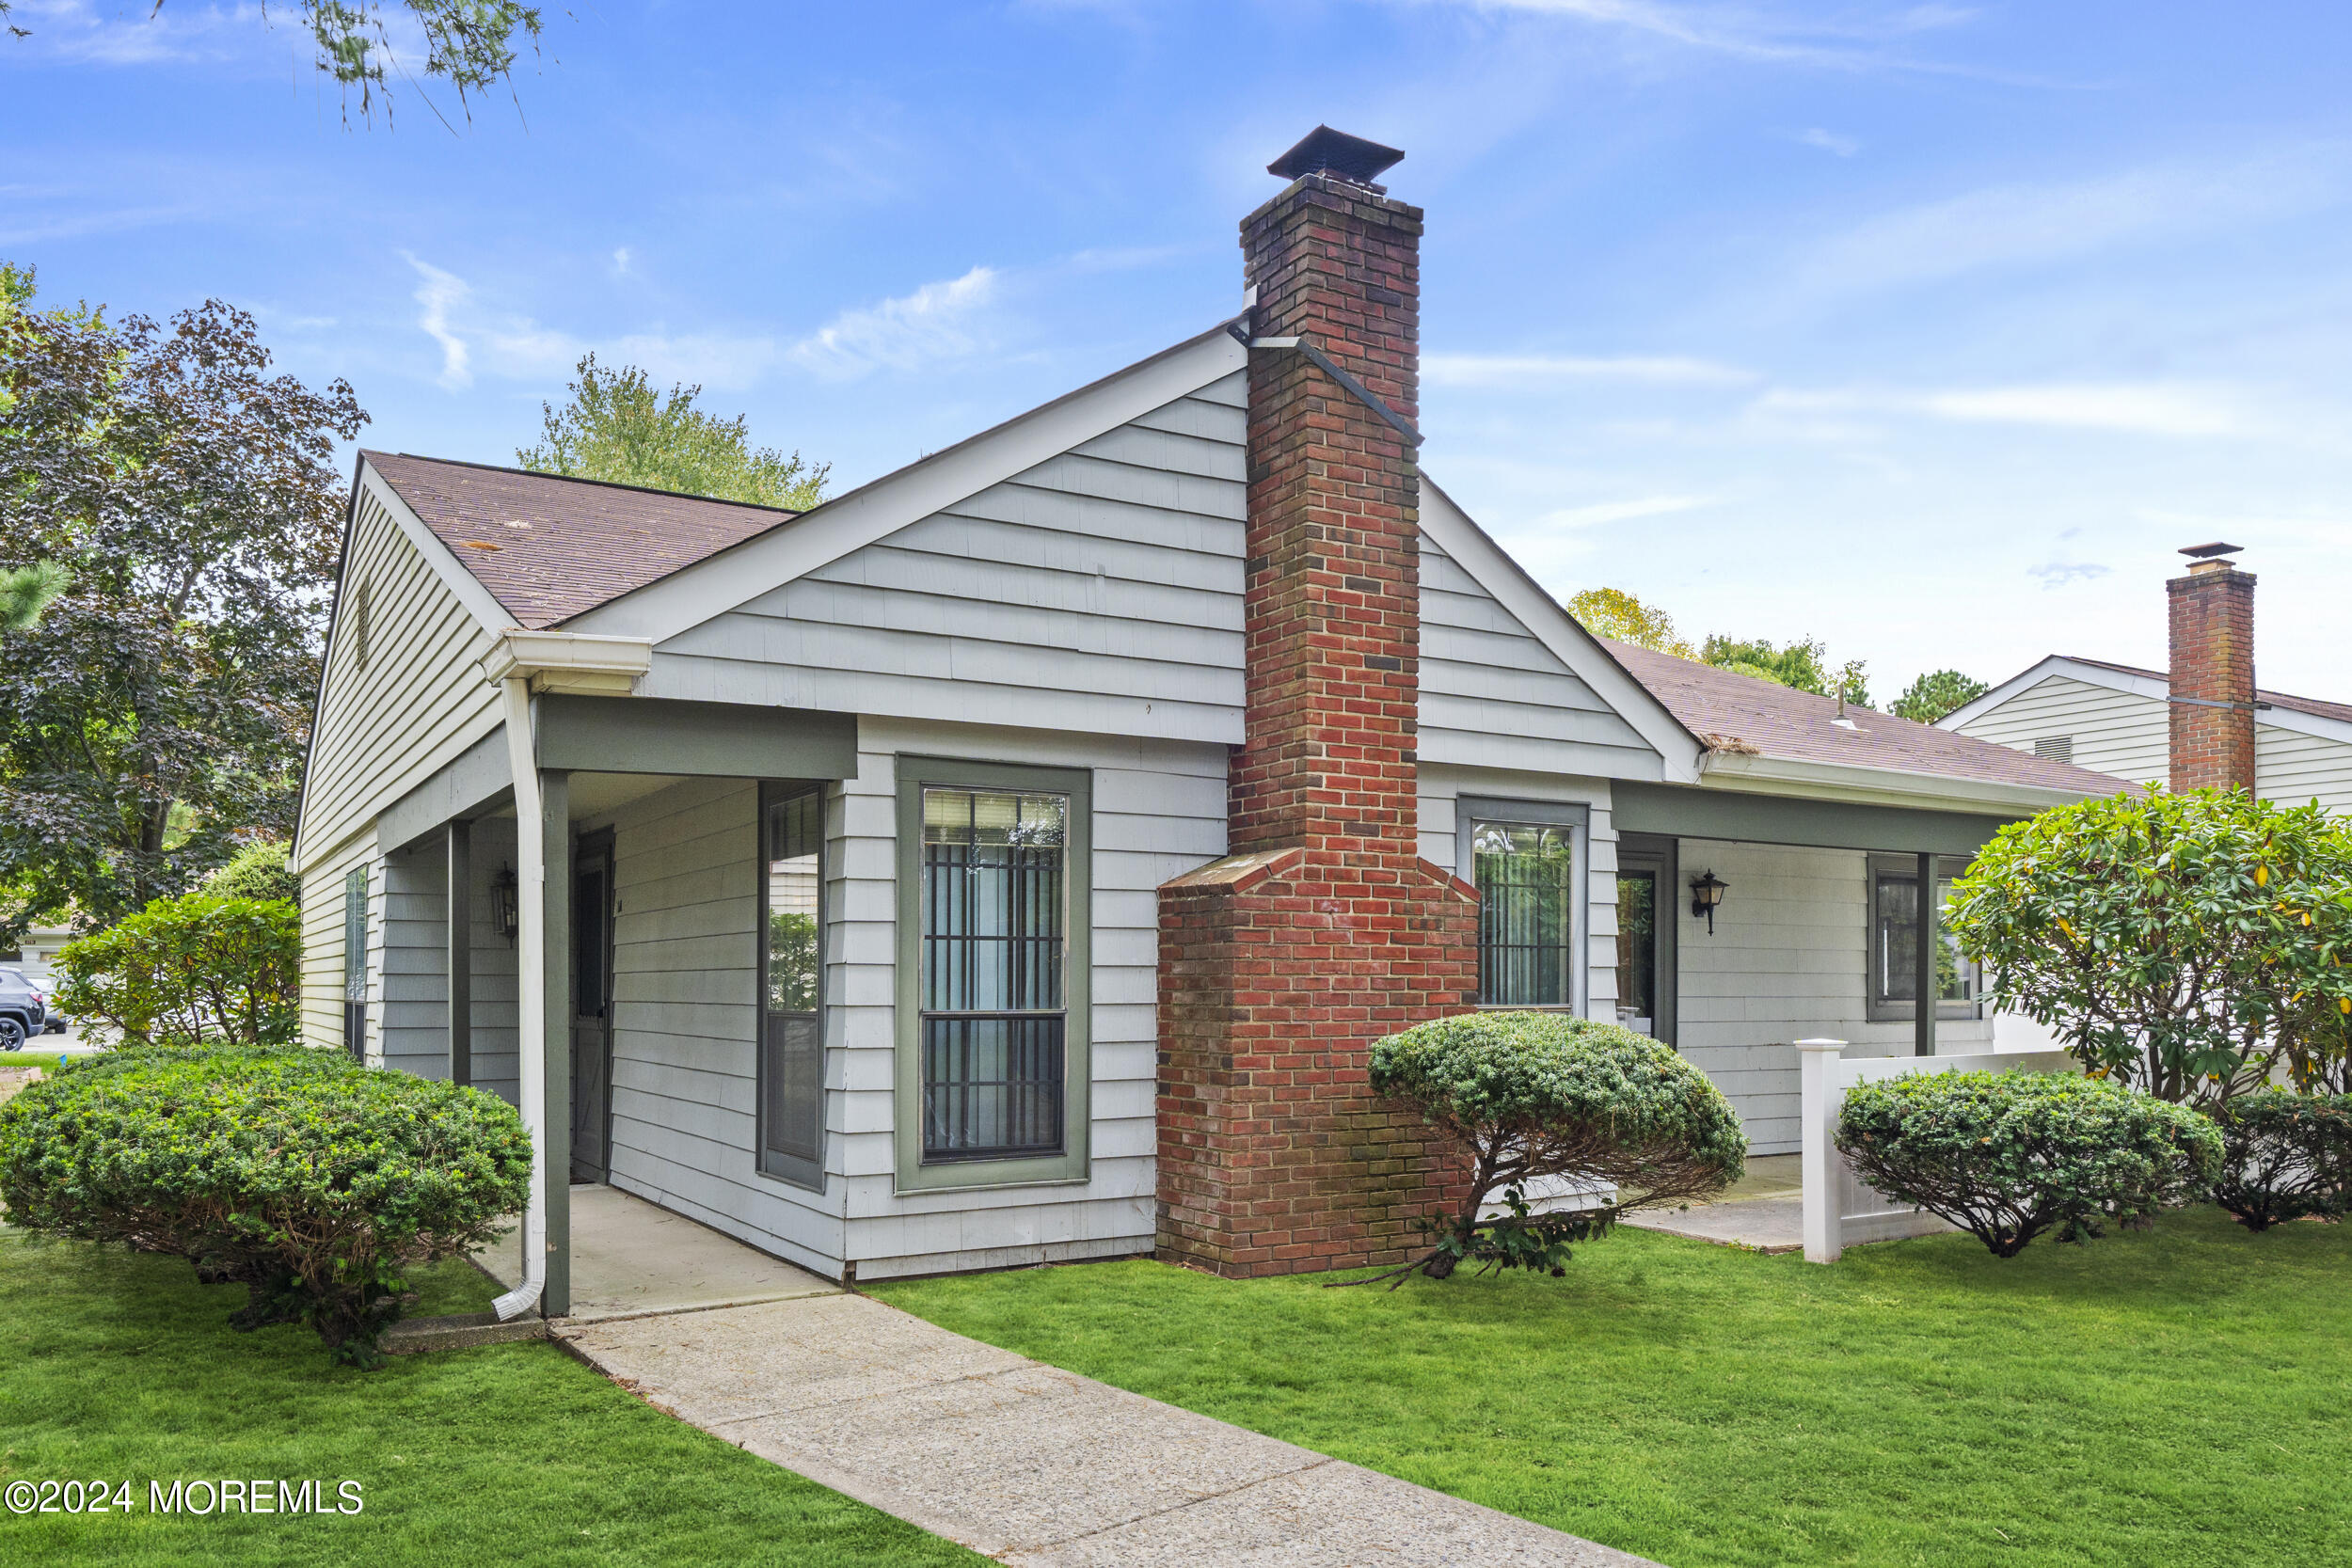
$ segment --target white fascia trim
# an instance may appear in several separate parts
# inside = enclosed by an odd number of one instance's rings
[[[2087,791],[1792,759],[1712,752],[1708,757],[1701,784],[1720,788],[1824,800],[1971,812],[2008,811],[2028,814],[2097,797]],[[2117,780],[2119,791],[2129,785]]]
[[[2058,676],[2161,703],[2169,701],[2169,685],[2167,679],[2090,665],[2064,656],[2052,656],[1937,721],[1937,727],[1957,731],[2047,678]],[[2352,744],[2352,722],[2257,702],[2257,724]]]
[[[628,636],[658,644],[951,505],[1247,367],[1248,350],[1220,326],[819,506],[800,516],[564,622],[567,631]]]
[[[1650,745],[1662,760],[1665,783],[1699,783],[1705,748],[1653,693],[1627,672],[1583,627],[1424,472],[1421,476],[1420,521],[1423,531]]]
[[[2256,714],[2257,725],[2299,733],[2352,744],[2352,723],[2325,717],[2258,703]]]
[[[498,641],[480,662],[485,681],[496,685],[511,676],[608,676],[633,680],[651,671],[652,642],[643,639],[510,628],[501,633]]]

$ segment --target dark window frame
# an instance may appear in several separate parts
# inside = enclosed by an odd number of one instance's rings
[[[1895,881],[1916,886],[1917,856],[1871,853],[1867,858],[1865,914],[1867,954],[1866,998],[1867,1019],[1873,1022],[1916,1022],[1916,1000],[1886,999],[1886,956],[1880,941],[1879,907],[1882,883]],[[1975,998],[1967,1001],[1938,1000],[1935,1017],[1940,1022],[1976,1022],[1986,1017],[1981,973],[1963,957],[1959,960],[1975,974]],[[1938,856],[1935,876],[1939,883],[1963,874],[1971,860],[1963,856]],[[1939,920],[1938,939],[1947,940],[1947,929]],[[1907,929],[1905,937],[1915,944],[1915,937]]]
[[[755,1085],[755,1170],[762,1175],[820,1195],[825,1189],[825,1164],[829,1147],[825,1063],[829,1057],[829,981],[826,947],[830,909],[827,816],[829,788],[822,781],[769,781],[759,788],[754,899],[755,928],[758,934],[754,1002]],[[771,1031],[777,1015],[770,1009],[771,948],[771,867],[779,857],[773,832],[775,808],[804,799],[815,800],[817,816],[816,1006],[814,1010],[818,1043],[816,1141],[813,1155],[803,1155],[772,1147],[771,1127],[772,1078],[779,1070]]]
[[[898,1049],[895,1129],[898,1189],[903,1191],[1080,1182],[1089,1176],[1091,1085],[1092,775],[1090,769],[904,755],[898,759],[896,874],[896,1035]],[[1059,795],[1067,800],[1063,888],[1061,1148],[1057,1151],[943,1159],[925,1157],[924,1133],[922,968],[923,953],[923,835],[925,790],[939,789]]]
[[[1478,1006],[1502,1010],[1556,1011],[1585,1017],[1590,1005],[1591,854],[1591,810],[1589,804],[1464,795],[1456,800],[1456,871],[1462,879],[1476,886],[1474,839],[1477,823],[1567,829],[1570,852],[1569,891],[1569,930],[1565,961],[1568,995],[1565,1001],[1549,1004],[1496,1003],[1487,1001],[1482,991]],[[1481,940],[1483,974],[1484,924],[1482,916]]]
[[[343,883],[343,930],[342,946],[343,988],[342,1048],[354,1060],[364,1064],[366,1057],[366,1030],[367,930],[370,869],[363,864],[347,871]]]

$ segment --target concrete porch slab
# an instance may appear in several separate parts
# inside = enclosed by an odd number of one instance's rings
[[[580,1185],[570,1189],[572,1322],[584,1323],[841,1293],[839,1285],[610,1185]],[[473,1256],[476,1263],[509,1289],[520,1279],[518,1235],[514,1232]]]
[[[1724,1244],[1744,1246],[1767,1253],[1785,1253],[1803,1249],[1803,1200],[1801,1196],[1717,1202],[1680,1211],[1640,1212],[1627,1218],[1624,1223],[1636,1227]]]
[[[689,1314],[553,1326],[576,1353],[657,1406],[834,1489],[1006,1562],[1036,1568],[1216,1563],[1438,1568],[1472,1561],[1540,1568],[1652,1568],[1645,1560],[977,1343],[864,1296],[834,1294]]]

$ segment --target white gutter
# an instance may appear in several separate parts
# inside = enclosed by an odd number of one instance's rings
[[[651,643],[643,640],[509,629],[482,661],[485,676],[500,687],[516,816],[519,1108],[532,1145],[531,1183],[520,1241],[522,1280],[492,1305],[501,1322],[518,1316],[537,1303],[545,1288],[549,1252],[547,1151],[548,1115],[546,959],[547,828],[536,754],[532,699],[533,689],[628,692],[650,667]]]
[[[500,681],[513,781],[516,821],[519,1110],[532,1139],[532,1175],[520,1242],[522,1278],[515,1290],[497,1298],[493,1309],[501,1322],[518,1316],[536,1303],[546,1283],[548,1258],[548,1220],[546,1154],[547,1108],[545,959],[545,832],[527,673],[514,671]]]
[[[1702,761],[1702,786],[1823,800],[1979,813],[2010,812],[2027,814],[2096,797],[2090,791],[1944,775],[1906,772],[1851,765],[1710,751]],[[2121,779],[2115,781],[2119,792],[2131,786]]]

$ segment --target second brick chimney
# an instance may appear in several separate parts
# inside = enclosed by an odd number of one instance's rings
[[[2182,550],[2194,561],[2185,576],[2168,580],[2169,652],[2169,785],[2175,791],[2242,788],[2251,792],[2255,784],[2255,675],[2253,657],[2253,598],[2256,577],[2236,569],[2227,558],[2239,547],[2217,542]]]
[[[1368,1048],[1376,1037],[1475,1002],[1475,892],[1418,856],[1418,471],[1414,450],[1420,214],[1370,182],[1401,153],[1321,128],[1270,168],[1291,183],[1241,225],[1246,281],[1255,293],[1248,372],[1245,740],[1229,762],[1229,856],[1161,888],[1158,1236],[1161,1254],[1236,1275],[1398,1261],[1452,1177],[1425,1125],[1368,1091]]]

